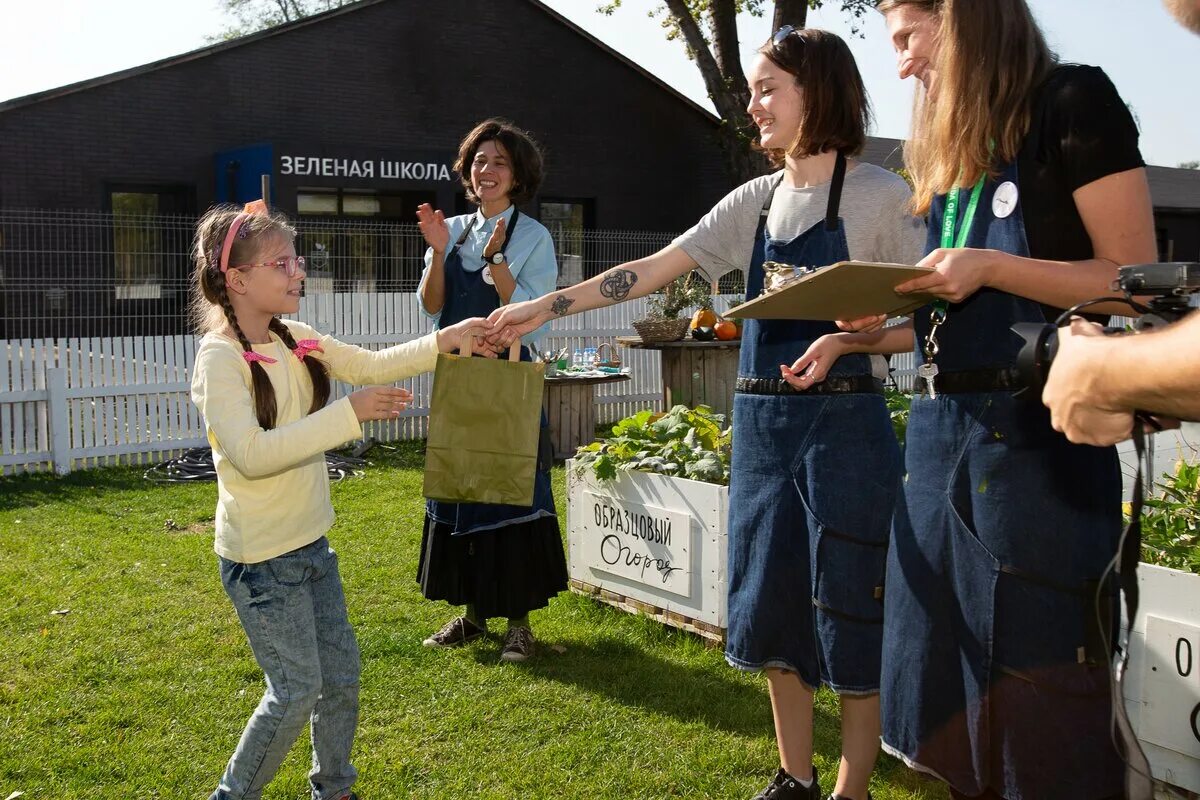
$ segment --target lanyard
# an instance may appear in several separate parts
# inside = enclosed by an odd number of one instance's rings
[[[945,208],[942,228],[941,243],[941,248],[961,248],[965,247],[986,179],[986,174],[981,176],[973,188],[963,218],[963,222],[955,238],[955,231],[958,215],[959,197],[962,189],[955,189],[948,195]]]
[[[945,248],[962,248],[966,245],[987,176],[986,174],[981,175],[971,192],[963,217],[961,226],[957,226],[960,194],[962,190],[958,188],[953,189],[947,197],[943,218],[940,247]],[[936,338],[937,328],[945,321],[948,308],[947,300],[939,299],[934,302],[930,317],[931,329],[925,343],[924,352],[927,362],[931,362],[939,350]]]

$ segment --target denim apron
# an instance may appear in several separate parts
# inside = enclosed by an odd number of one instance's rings
[[[539,458],[539,470],[535,473],[534,504],[528,507],[499,504],[445,502],[434,500],[426,500],[426,513],[435,521],[454,526],[455,535],[488,530],[530,521],[543,517],[556,516],[548,468],[543,469]],[[484,280],[484,270],[471,271],[464,268],[460,249],[473,229],[475,217],[471,221],[444,260],[445,298],[438,326],[448,326],[473,317],[486,317],[502,305],[496,287]],[[519,219],[520,211],[514,206],[502,252],[511,240]],[[522,361],[531,361],[529,350],[523,346],[521,356]],[[543,411],[542,428],[547,425]]]
[[[1111,616],[1101,623],[1094,608],[1098,580],[1115,551],[1120,531],[1120,473],[1115,449],[1073,445],[1051,428],[1048,411],[1034,392],[1015,393],[1008,388],[1021,342],[1009,327],[1016,322],[1043,322],[1046,317],[1039,303],[985,287],[963,302],[951,305],[939,333],[937,397],[920,394],[913,401],[905,444],[906,478],[888,559],[882,688],[884,748],[918,769],[935,774],[967,796],[989,789],[1010,800],[1092,800],[1121,791],[1123,770],[1109,738],[1108,654],[1100,641],[1101,628],[1112,636]],[[1015,162],[986,184],[966,246],[1029,256]],[[946,197],[937,197],[931,210],[928,248],[938,247]],[[918,364],[929,328],[929,305],[915,313]],[[1100,607],[1109,616],[1115,608],[1115,589],[1106,584]]]
[[[780,380],[779,364],[792,364],[818,336],[838,331],[832,322],[748,319],[744,325],[733,414],[734,437],[730,489],[727,660],[735,667],[752,670],[774,667],[795,672],[810,688],[825,683],[839,693],[864,694],[878,692],[883,613],[882,584],[892,513],[899,489],[901,457],[878,381],[873,379],[868,355],[846,355],[833,364],[826,382],[799,393]],[[747,300],[762,294],[766,260],[816,269],[849,258],[844,222],[837,216],[846,161],[839,155],[831,187],[826,219],[790,241],[768,238],[765,226],[777,181],[761,211],[747,281]]]

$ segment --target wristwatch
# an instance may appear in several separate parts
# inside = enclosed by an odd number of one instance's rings
[[[499,265],[505,263],[505,255],[503,251],[498,251],[490,256],[485,256],[484,260],[494,265]]]

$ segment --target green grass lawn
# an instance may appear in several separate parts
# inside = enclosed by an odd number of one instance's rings
[[[498,638],[457,651],[432,652],[420,642],[453,614],[446,604],[423,601],[414,579],[422,517],[420,451],[412,444],[375,452],[366,476],[334,485],[333,498],[340,519],[332,532],[363,657],[362,712],[355,754],[362,800],[401,798],[750,798],[773,774],[778,762],[764,680],[732,670],[703,640],[566,593],[531,618],[542,645],[537,658],[524,665],[498,665]],[[70,475],[0,478],[0,800],[24,791],[23,800],[203,798],[212,790],[262,689],[262,678],[219,581],[211,537],[216,485],[159,485],[143,481],[140,469],[112,469]],[[876,798],[942,798],[944,793],[891,760],[882,759],[872,789]],[[821,692],[817,714],[817,761],[829,793],[837,762],[837,703],[831,693]],[[295,746],[265,798],[307,798],[308,746]],[[554,476],[559,509],[565,509],[562,468]]]

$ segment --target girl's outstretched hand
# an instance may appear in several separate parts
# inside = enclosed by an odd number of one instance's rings
[[[394,419],[412,403],[413,395],[409,390],[387,386],[373,386],[357,390],[348,396],[359,422]]]
[[[485,318],[469,318],[458,323],[441,329],[437,333],[438,351],[447,353],[455,351],[461,351],[464,334],[470,334],[473,338],[473,353],[494,358],[506,348],[496,343],[488,341],[488,337],[494,331],[494,325]]]

